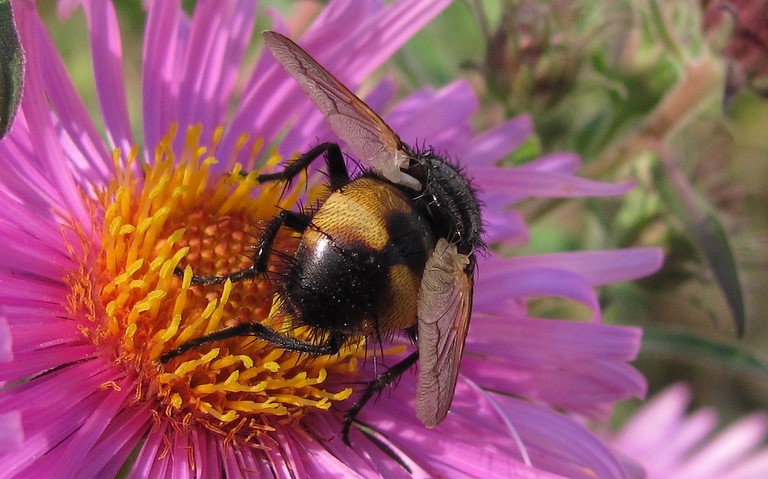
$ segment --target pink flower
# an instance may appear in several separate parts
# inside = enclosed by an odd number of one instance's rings
[[[339,437],[344,415],[365,382],[413,347],[399,337],[367,348],[357,343],[330,357],[301,357],[248,337],[206,345],[163,365],[160,354],[202,334],[244,321],[269,321],[275,287],[264,279],[203,289],[176,278],[174,268],[189,265],[196,271],[232,271],[249,265],[249,252],[264,223],[280,211],[321,199],[323,176],[311,168],[307,180],[287,188],[256,184],[255,174],[332,136],[319,112],[269,54],[261,56],[252,71],[241,68],[257,15],[254,1],[199,1],[190,19],[175,2],[148,2],[142,77],[142,140],[134,137],[123,80],[120,36],[112,3],[84,0],[104,137],[83,106],[31,1],[14,2],[17,24],[26,53],[27,69],[22,107],[8,136],[0,144],[0,222],[4,235],[1,266],[0,338],[0,382],[0,413],[20,424],[0,440],[1,476],[113,477],[122,468],[132,477],[239,477],[244,475],[286,477],[624,477],[624,467],[599,440],[559,411],[602,417],[616,400],[644,394],[645,381],[630,365],[639,347],[640,330],[601,324],[595,286],[644,276],[660,267],[660,251],[644,249],[504,258],[491,251],[480,260],[472,322],[453,406],[445,422],[428,430],[414,416],[415,378],[410,372],[358,417],[369,428],[353,427],[350,448]],[[524,198],[619,195],[632,185],[611,185],[576,178],[579,160],[571,154],[551,155],[515,169],[495,166],[531,134],[530,120],[523,116],[476,135],[468,124],[478,102],[464,81],[414,93],[384,116],[410,145],[427,138],[440,151],[451,151],[482,192],[487,243],[515,245],[527,240],[526,224],[507,206]],[[342,81],[354,88],[449,2],[429,0],[389,2],[332,1],[299,41]],[[584,304],[591,312],[591,322],[571,322],[529,317],[526,300],[538,296],[564,297]],[[376,111],[387,111],[394,85],[385,80],[365,99]],[[288,255],[297,238],[284,233],[274,247]],[[271,12],[275,30],[284,30],[284,19]]]
[[[642,407],[624,426],[612,440],[616,448],[628,457],[644,467],[647,479],[710,479],[748,479],[768,477],[768,449],[764,445],[768,432],[768,416],[764,413],[756,413],[743,418],[718,432],[714,432],[718,425],[716,411],[706,408],[687,414],[692,391],[685,385],[677,384],[664,390]]]

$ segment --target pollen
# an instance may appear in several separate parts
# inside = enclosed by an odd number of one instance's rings
[[[329,409],[334,402],[346,400],[353,391],[343,384],[357,368],[361,345],[353,345],[332,356],[312,356],[286,351],[255,337],[238,337],[201,345],[163,364],[160,355],[192,339],[245,322],[260,322],[279,332],[306,341],[316,341],[317,333],[295,326],[279,309],[280,258],[288,257],[298,244],[298,233],[282,229],[275,243],[267,274],[252,279],[205,286],[192,284],[192,275],[205,276],[222,275],[252,266],[254,247],[268,222],[282,209],[293,209],[299,199],[314,201],[322,194],[320,186],[308,189],[300,180],[290,187],[278,182],[259,184],[257,176],[265,168],[273,168],[282,161],[276,153],[264,154],[258,141],[250,141],[251,162],[265,165],[246,173],[240,165],[230,161],[228,168],[220,168],[215,157],[218,129],[209,145],[201,145],[201,127],[187,130],[181,154],[174,154],[175,131],[171,131],[156,149],[153,160],[141,165],[134,150],[126,163],[118,152],[114,153],[115,177],[91,202],[94,234],[79,233],[85,247],[70,249],[82,258],[80,268],[66,277],[70,287],[69,312],[83,319],[81,333],[100,348],[103,354],[137,379],[136,399],[156,401],[158,415],[165,415],[180,427],[195,422],[229,438],[250,438],[275,425],[299,420],[305,412]],[[100,244],[85,246],[88,238],[100,238]],[[245,148],[250,140],[243,138],[239,147]]]

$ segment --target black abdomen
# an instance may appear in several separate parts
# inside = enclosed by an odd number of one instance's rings
[[[282,288],[283,309],[298,323],[355,336],[376,333],[382,334],[407,328],[416,323],[417,295],[425,262],[436,242],[426,221],[399,188],[373,177],[365,177],[354,181],[331,194],[314,216],[309,228],[305,231]]]

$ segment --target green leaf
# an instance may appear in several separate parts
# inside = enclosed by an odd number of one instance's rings
[[[731,371],[741,373],[756,379],[768,381],[768,364],[750,352],[734,345],[684,332],[673,331],[651,328],[644,328],[643,353],[648,354],[656,358],[660,355],[685,358],[693,363],[700,364],[704,362],[717,364]]]
[[[23,82],[24,68],[24,57],[19,38],[15,25],[10,0],[0,0],[0,138],[4,137],[10,129],[20,103]]]
[[[689,227],[703,255],[715,276],[716,280],[724,294],[734,317],[738,336],[744,335],[745,310],[741,288],[735,261],[730,244],[720,221],[713,213],[707,212],[700,220],[689,223]]]
[[[689,238],[696,246],[700,254],[711,270],[719,287],[722,291],[733,315],[738,337],[743,335],[745,320],[745,309],[742,291],[733,252],[722,224],[712,211],[712,207],[699,196],[695,194],[690,184],[679,174],[675,174],[674,181],[670,180],[670,175],[659,166],[654,172],[655,182],[658,186],[662,197],[672,213],[684,224]]]

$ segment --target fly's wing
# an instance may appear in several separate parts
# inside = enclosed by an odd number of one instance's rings
[[[293,76],[306,91],[325,117],[336,134],[345,141],[359,158],[367,162],[377,172],[392,182],[420,190],[421,185],[417,180],[401,171],[401,167],[407,166],[410,157],[402,150],[400,138],[376,113],[293,41],[276,32],[267,31],[262,33],[266,44],[274,57],[289,74]]]
[[[432,254],[427,261],[419,292],[418,311],[418,333],[419,367],[416,406],[417,417],[428,427],[434,427],[444,419],[452,402],[470,319],[473,290],[473,278],[465,273],[464,269],[469,263],[469,258],[457,252],[456,246],[441,238]]]

